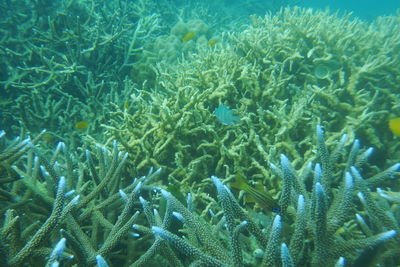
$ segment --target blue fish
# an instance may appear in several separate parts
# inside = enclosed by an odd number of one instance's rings
[[[233,111],[227,107],[223,105],[221,105],[216,108],[215,112],[216,118],[217,116],[218,121],[225,125],[229,125],[231,126],[237,124],[239,121],[239,117],[234,115],[233,116]]]

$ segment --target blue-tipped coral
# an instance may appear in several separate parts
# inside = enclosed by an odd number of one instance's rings
[[[317,126],[317,154],[321,164],[316,164],[313,172],[309,163],[299,176],[285,155],[281,155],[281,168],[273,164],[276,174],[282,178],[282,189],[280,197],[281,212],[270,219],[270,226],[265,229],[261,226],[260,221],[242,208],[232,192],[215,176],[210,177],[217,191],[218,201],[223,213],[218,221],[214,212],[212,222],[207,222],[183,205],[169,192],[162,190],[161,194],[166,201],[168,207],[163,220],[174,217],[183,225],[183,229],[178,232],[166,224],[151,227],[156,240],[164,240],[170,248],[184,254],[188,258],[179,260],[184,265],[190,264],[209,266],[280,266],[284,267],[297,266],[341,266],[363,262],[364,253],[380,248],[388,253],[379,255],[374,252],[373,262],[385,264],[396,262],[399,225],[393,218],[394,214],[379,205],[380,200],[373,196],[368,185],[368,178],[364,181],[354,166],[363,168],[372,149],[365,150],[360,147],[359,140],[355,142],[344,164],[340,163],[343,155],[345,138],[341,139],[331,154],[325,143],[323,129]],[[371,177],[379,177],[380,181],[391,180],[398,170],[398,163],[387,170]],[[365,210],[361,210],[357,202],[357,192]],[[370,218],[366,223],[357,211]],[[364,224],[357,228],[356,220]]]
[[[345,158],[346,137],[342,138],[332,150],[326,145],[323,130],[317,126],[317,164],[307,163],[299,173],[286,155],[280,155],[280,164],[269,164],[280,181],[277,204],[281,209],[276,213],[256,213],[241,206],[235,195],[216,175],[207,181],[215,187],[209,193],[216,192],[216,200],[199,192],[190,193],[186,199],[178,194],[148,184],[150,180],[159,175],[160,170],[149,172],[147,176],[123,182],[119,178],[126,164],[127,154],[120,152],[115,141],[110,150],[102,146],[97,146],[97,153],[92,158],[92,152],[87,151],[80,157],[86,160],[78,164],[76,155],[69,152],[67,146],[60,142],[50,158],[38,145],[25,143],[22,139],[5,150],[21,153],[22,157],[15,158],[10,167],[20,178],[4,184],[11,193],[1,192],[0,202],[16,207],[6,210],[0,233],[0,263],[4,266],[21,266],[26,261],[32,262],[40,251],[46,251],[46,258],[39,261],[50,266],[77,264],[93,264],[113,266],[120,258],[119,254],[133,246],[141,249],[140,253],[126,255],[132,266],[146,266],[156,261],[171,266],[203,265],[208,266],[274,266],[281,267],[302,266],[342,266],[349,264],[364,266],[368,262],[390,266],[398,264],[399,251],[398,194],[388,188],[375,190],[375,186],[386,186],[397,177],[400,164],[396,164],[376,174],[370,175],[375,169],[366,164],[373,149],[363,149],[357,139]],[[23,235],[18,226],[28,219],[21,213],[26,207],[39,210],[32,214],[41,218],[40,224],[33,224],[30,237]],[[20,196],[24,191],[35,202],[24,202]],[[13,158],[2,152],[3,163]],[[97,235],[102,228],[106,234]],[[208,202],[201,202],[206,197]]]
[[[100,145],[93,151],[80,154],[70,152],[64,143],[59,143],[54,150],[49,152],[40,145],[35,145],[40,135],[32,140],[19,138],[7,146],[0,148],[0,163],[14,172],[6,171],[0,193],[1,214],[3,218],[0,223],[0,266],[54,266],[91,265],[97,263],[103,266],[108,262],[114,262],[121,246],[125,246],[132,226],[140,215],[135,206],[141,191],[145,183],[159,174],[160,170],[150,172],[142,178],[122,180],[126,162],[127,154],[119,151],[117,143],[113,142],[111,149]],[[4,138],[0,131],[0,138]]]

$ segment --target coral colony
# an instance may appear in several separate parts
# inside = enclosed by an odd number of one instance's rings
[[[33,266],[265,266],[273,267],[370,266],[400,266],[400,159],[400,55],[400,16],[377,17],[373,22],[365,22],[349,15],[289,6],[290,1],[274,1],[274,6],[258,6],[256,1],[233,1],[231,9],[221,8],[223,1],[141,1],[25,0],[1,2],[0,81],[0,267]],[[252,15],[256,9],[268,15]]]

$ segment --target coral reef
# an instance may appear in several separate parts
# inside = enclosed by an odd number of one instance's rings
[[[381,18],[371,25],[361,21],[323,12],[295,8],[282,10],[276,14],[253,20],[253,25],[242,32],[229,34],[229,41],[215,47],[202,49],[190,55],[172,70],[169,66],[158,65],[158,86],[153,90],[138,90],[133,98],[137,112],[129,113],[121,109],[115,111],[107,125],[108,135],[118,140],[130,154],[130,160],[139,172],[152,166],[162,167],[169,174],[168,182],[190,187],[184,191],[191,191],[211,175],[231,178],[238,173],[250,180],[263,180],[271,174],[264,166],[263,162],[268,161],[283,153],[294,159],[294,166],[303,165],[302,158],[308,158],[312,144],[308,130],[320,120],[326,122],[326,129],[332,133],[332,140],[347,132],[352,140],[356,134],[366,144],[375,146],[381,158],[398,158],[397,144],[387,125],[392,112],[396,113],[398,84],[392,80],[399,76],[399,58],[396,50],[400,43],[396,18]],[[212,113],[221,104],[232,109],[241,122],[231,127],[222,126]],[[391,163],[379,162],[381,167]],[[388,26],[385,30],[381,30],[383,24]]]
[[[99,125],[108,111],[108,103],[123,105],[129,98],[132,81],[125,78],[129,76],[134,54],[147,42],[152,42],[158,29],[159,19],[149,10],[144,13],[140,8],[140,3],[132,5],[127,1],[110,1],[106,6],[94,1],[81,1],[77,0],[65,1],[32,1],[26,0],[19,3],[12,1],[3,1],[1,7],[6,13],[0,20],[2,36],[0,43],[0,56],[3,64],[0,71],[2,94],[6,98],[15,100],[5,102],[9,114],[2,114],[1,120],[2,124],[15,125],[17,120],[21,120],[30,131],[37,132],[45,128],[54,135],[58,136],[57,140],[71,139],[67,134],[75,132],[73,126],[77,121],[87,120],[91,122],[89,132],[96,133]],[[74,140],[67,140],[77,142],[76,134]],[[138,77],[137,82],[144,82]],[[4,129],[10,133],[12,129]]]
[[[138,219],[139,211],[134,212],[134,203],[137,199],[139,192],[158,172],[151,172],[146,176],[136,179],[124,175],[127,154],[119,152],[115,141],[111,152],[99,145],[96,149],[96,157],[87,149],[83,156],[69,151],[64,143],[59,143],[56,149],[50,154],[35,144],[38,137],[31,141],[29,139],[18,140],[10,144],[0,155],[2,167],[10,167],[17,175],[13,174],[17,179],[2,171],[2,181],[1,200],[2,212],[5,216],[1,227],[0,249],[2,266],[20,266],[26,264],[33,266],[51,264],[55,261],[64,260],[78,265],[93,264],[97,256],[106,257],[115,263],[120,261],[109,254],[123,243],[127,242],[128,233],[133,223]],[[68,248],[62,256],[56,256],[51,253],[53,246],[63,237]],[[123,175],[127,179],[120,179]]]
[[[269,211],[252,212],[241,207],[231,191],[216,176],[210,177],[217,190],[218,201],[208,196],[206,203],[200,193],[188,194],[185,203],[181,202],[179,192],[166,190],[156,186],[160,169],[138,179],[127,178],[127,153],[119,152],[115,141],[111,152],[99,144],[95,150],[95,157],[88,149],[81,155],[69,151],[64,143],[59,143],[54,152],[48,153],[28,139],[20,138],[4,148],[0,154],[1,166],[9,166],[18,175],[18,179],[2,179],[1,204],[7,207],[0,233],[0,249],[2,266],[19,266],[23,264],[45,264],[84,265],[96,263],[100,266],[116,265],[148,266],[156,260],[170,266],[186,266],[190,264],[206,266],[330,266],[343,262],[347,264],[380,263],[390,267],[399,264],[399,242],[398,205],[390,206],[390,202],[399,200],[388,197],[389,192],[380,190],[375,194],[371,190],[396,178],[400,167],[399,163],[364,179],[360,171],[372,172],[367,162],[374,149],[362,149],[356,139],[349,152],[345,154],[346,134],[332,149],[328,149],[322,129],[317,125],[316,136],[317,163],[308,163],[299,171],[295,170],[285,155],[280,155],[280,167],[271,163],[270,167],[278,178],[282,188],[279,193],[279,214],[273,214]],[[1,172],[6,177],[10,176],[10,172]],[[37,136],[35,143],[42,137]]]
[[[339,164],[346,136],[345,135],[330,154],[326,147],[322,129],[317,126],[317,147],[319,164],[309,164],[300,172],[296,172],[285,155],[281,155],[281,167],[271,166],[284,184],[279,200],[281,212],[273,217],[271,224],[265,229],[261,229],[260,222],[251,217],[240,206],[228,188],[216,177],[211,178],[217,190],[218,202],[224,213],[216,213],[207,207],[206,211],[211,213],[211,222],[206,222],[193,212],[193,204],[189,195],[186,207],[169,192],[161,189],[161,194],[168,203],[162,223],[154,223],[156,214],[147,217],[157,241],[160,237],[192,260],[191,264],[210,266],[331,266],[338,262],[345,261],[347,266],[351,266],[363,256],[359,251],[370,253],[373,248],[385,246],[388,252],[367,263],[373,266],[374,262],[387,262],[388,266],[394,266],[397,251],[399,225],[392,213],[386,212],[372,195],[369,188],[395,177],[400,167],[398,163],[386,170],[366,179],[362,178],[358,170],[363,168],[373,149],[361,150],[356,139],[343,164]],[[173,218],[183,223],[183,229],[178,231],[171,226]],[[355,212],[360,226],[353,226],[351,230],[343,231],[344,225],[356,223]],[[258,258],[244,255],[260,249],[264,252]],[[366,208],[359,210],[357,195]],[[143,208],[150,212],[148,204],[142,200]],[[142,227],[135,225],[135,229],[145,232]],[[370,223],[365,223],[363,216],[368,217]],[[170,232],[171,227],[176,234]],[[251,237],[256,242],[250,242]]]
[[[226,266],[385,266],[390,267],[400,265],[399,155],[399,142],[389,129],[388,120],[399,116],[400,36],[399,16],[382,17],[369,24],[352,16],[295,7],[280,9],[288,1],[278,0],[259,6],[260,1],[230,1],[231,8],[220,9],[222,1],[175,1],[125,0],[97,1],[75,0],[5,0],[0,3],[0,58],[3,63],[0,67],[0,199],[0,266]],[[266,9],[272,12],[261,18],[244,12],[265,13]]]
[[[208,41],[220,43],[221,30],[231,28],[227,22],[228,14],[220,14],[217,7],[212,8],[213,0],[195,4],[190,1],[176,2],[158,2],[143,0],[133,2],[113,0],[104,5],[95,1],[71,0],[41,1],[25,0],[18,3],[14,1],[3,1],[0,6],[4,15],[0,19],[2,37],[0,41],[0,57],[3,64],[0,68],[0,84],[2,91],[0,106],[5,111],[0,114],[1,125],[15,125],[21,120],[30,131],[39,132],[44,128],[59,141],[79,142],[79,133],[74,133],[74,123],[84,120],[91,122],[88,132],[94,135],[99,132],[99,125],[105,121],[104,115],[110,110],[109,102],[123,107],[125,103],[129,102],[133,87],[144,89],[152,88],[157,81],[157,73],[154,66],[161,62],[175,62],[187,51],[195,51],[198,46],[208,47]],[[192,40],[183,41],[182,29],[196,34]],[[17,129],[7,129],[3,126],[7,132],[17,134]]]

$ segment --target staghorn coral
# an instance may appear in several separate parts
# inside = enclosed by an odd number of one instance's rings
[[[100,124],[109,102],[122,106],[128,99],[130,93],[125,84],[133,82],[126,78],[130,73],[131,66],[135,63],[131,55],[146,43],[154,40],[155,32],[159,29],[157,15],[139,12],[137,3],[132,5],[127,1],[110,1],[106,6],[93,1],[65,0],[51,1],[33,1],[27,0],[22,2],[6,1],[0,5],[7,11],[0,20],[2,35],[0,42],[0,58],[4,64],[0,69],[0,84],[3,96],[15,101],[13,105],[7,103],[7,113],[14,114],[0,117],[2,124],[14,125],[16,120],[21,120],[29,130],[34,132],[46,128],[57,136],[59,141],[65,138],[63,134],[73,131],[73,126],[76,121],[91,120],[96,127]],[[145,81],[137,75],[134,79],[139,83]],[[89,132],[96,133],[95,127],[90,127]],[[75,135],[74,143],[78,140]],[[9,133],[12,129],[6,129]]]
[[[124,80],[124,91],[118,91],[116,83],[110,83],[106,86],[103,82],[96,84],[89,74],[89,79],[85,85],[78,83],[83,99],[75,97],[71,94],[58,89],[51,90],[48,94],[43,94],[43,91],[35,89],[28,93],[20,95],[16,100],[16,105],[10,110],[17,109],[23,125],[32,132],[37,132],[41,129],[46,129],[46,140],[49,145],[53,145],[60,141],[68,143],[75,147],[82,145],[82,137],[89,138],[103,139],[102,135],[99,131],[100,125],[108,119],[108,112],[110,108],[117,105],[128,110],[132,109],[129,103],[130,95],[133,91],[134,85],[130,80]],[[88,123],[88,128],[85,132],[75,126],[78,121],[84,121]]]
[[[353,132],[378,148],[388,149],[389,133],[381,130],[386,128],[386,124],[400,86],[391,82],[393,75],[397,76],[399,58],[395,51],[399,44],[398,25],[395,17],[377,19],[374,23],[370,24],[354,19],[350,19],[349,15],[341,18],[336,15],[328,15],[327,11],[322,13],[296,8],[282,11],[276,15],[261,19],[254,19],[254,28],[244,31],[238,39],[238,52],[265,67],[265,75],[273,72],[280,77],[282,81],[279,92],[285,95],[291,94],[283,87],[289,87],[293,90],[311,94],[314,100],[310,105],[320,113],[319,117],[328,122],[327,127],[332,130],[336,128],[344,128],[348,132]],[[384,24],[389,25],[386,30],[381,29]],[[393,156],[394,151],[390,151],[389,155]],[[321,68],[326,73],[321,75]]]
[[[362,150],[356,141],[342,164],[340,158],[343,153],[345,136],[330,153],[327,149],[321,127],[317,126],[317,150],[319,163],[306,165],[301,172],[295,171],[286,156],[281,155],[281,167],[271,165],[284,184],[279,200],[282,210],[280,214],[274,215],[271,224],[265,229],[260,228],[260,222],[241,207],[229,189],[216,177],[211,178],[217,190],[218,204],[224,212],[215,214],[207,206],[206,211],[212,215],[208,222],[198,216],[193,209],[192,199],[188,196],[187,207],[165,190],[160,191],[167,204],[162,223],[158,213],[150,213],[149,203],[142,199],[143,211],[149,214],[147,218],[155,237],[155,244],[163,240],[186,257],[181,259],[183,265],[224,266],[333,266],[336,262],[337,266],[351,266],[362,258],[366,252],[375,254],[376,258],[365,264],[383,264],[383,266],[394,266],[398,264],[399,224],[392,218],[393,214],[388,208],[385,212],[379,203],[382,199],[373,198],[368,188],[373,187],[377,181],[381,182],[393,179],[400,168],[400,164],[396,164],[389,169],[364,180],[356,169],[364,169],[372,149]],[[355,224],[357,212],[364,212],[356,202],[357,194],[366,207],[367,215],[371,220],[351,229],[341,230],[348,223]],[[135,224],[134,229],[147,235],[150,229]],[[260,249],[264,251],[262,259],[252,256],[252,252]],[[179,231],[172,225],[171,220],[178,220],[183,226]],[[380,249],[387,252],[378,256],[370,250]],[[144,256],[148,261],[155,251],[149,251]],[[162,248],[158,244],[158,251]],[[358,214],[357,221],[361,220]]]
[[[87,149],[83,155],[71,152],[61,142],[53,152],[42,149],[39,144],[33,145],[29,139],[11,145],[1,153],[3,160],[10,159],[10,151],[20,151],[17,158],[12,161],[12,168],[19,176],[19,180],[10,180],[2,185],[11,198],[2,196],[1,201],[5,218],[1,225],[0,238],[0,257],[4,266],[19,266],[23,263],[62,264],[66,266],[87,264],[112,265],[149,266],[156,260],[167,266],[186,266],[190,264],[212,266],[315,266],[362,262],[366,253],[375,256],[370,262],[392,267],[398,257],[398,206],[385,204],[389,193],[380,189],[377,194],[370,191],[378,186],[387,185],[397,176],[400,163],[374,174],[375,169],[366,163],[373,150],[361,148],[357,139],[345,157],[346,135],[332,148],[327,146],[321,127],[317,126],[316,164],[306,163],[299,172],[294,169],[286,156],[281,155],[280,167],[270,164],[272,171],[279,179],[279,196],[280,213],[275,215],[258,213],[241,207],[231,191],[216,177],[211,178],[217,190],[218,202],[198,191],[187,196],[186,205],[181,202],[179,192],[162,189],[148,183],[159,183],[158,170],[133,181],[123,169],[132,167],[127,162],[127,154],[119,151],[114,141],[110,152],[105,146],[97,145],[95,156]],[[361,169],[370,178],[364,179],[360,173]],[[130,238],[129,231],[140,233],[139,238],[134,233]],[[139,212],[138,201],[142,208]]]
[[[392,107],[398,97],[398,85],[388,81],[393,75],[397,77],[399,60],[396,49],[399,45],[399,30],[395,17],[378,20],[372,24],[326,12],[295,8],[281,10],[278,14],[253,19],[253,25],[241,32],[228,34],[229,40],[219,46],[203,49],[193,53],[171,70],[171,65],[164,66],[160,63],[157,68],[158,86],[152,90],[138,90],[133,97],[138,108],[134,113],[128,113],[121,109],[116,109],[106,127],[110,138],[117,138],[130,154],[130,160],[138,171],[154,166],[161,167],[169,174],[166,182],[179,184],[184,191],[189,191],[201,184],[212,174],[229,178],[239,174],[255,182],[271,175],[262,163],[284,153],[294,160],[295,167],[302,164],[302,158],[307,158],[312,144],[308,128],[321,120],[326,122],[326,129],[332,133],[332,140],[348,131],[352,139],[356,134],[366,143],[375,146],[384,158],[397,158],[396,145],[386,124]],[[229,106],[242,121],[233,127],[226,127],[219,124],[212,113],[220,105]],[[382,22],[390,24],[389,28],[380,31]],[[273,182],[267,182],[269,187],[273,188]]]
[[[21,120],[29,130],[34,132],[45,128],[55,136],[56,141],[65,141],[70,138],[63,135],[74,130],[72,126],[77,121],[87,120],[92,122],[88,132],[95,135],[106,114],[110,110],[108,103],[121,106],[128,102],[133,87],[149,88],[157,80],[153,65],[164,59],[160,54],[169,54],[173,59],[180,58],[180,50],[174,51],[174,46],[167,48],[160,34],[168,34],[177,22],[179,15],[174,13],[177,6],[173,3],[155,3],[151,1],[109,1],[104,5],[95,1],[65,0],[50,1],[46,0],[40,1],[26,0],[19,3],[12,1],[5,1],[0,6],[5,12],[0,20],[2,36],[0,43],[0,58],[4,63],[0,68],[0,84],[5,100],[1,104],[6,110],[0,114],[0,122],[4,125],[15,125],[17,120]],[[198,29],[199,36],[204,34],[208,27],[197,21],[205,20],[204,15],[196,15],[195,10],[182,13],[182,18],[191,22],[187,25],[194,29]],[[79,134],[74,134],[71,143],[79,142]],[[203,45],[207,46],[207,41],[203,36]],[[186,44],[192,50],[194,46]],[[178,36],[180,44],[182,36]],[[14,129],[6,129],[8,133]],[[184,4],[186,10],[190,9]]]
[[[25,138],[26,132],[25,128],[21,128],[20,135],[15,140],[11,141],[6,140],[6,132],[2,130],[0,132],[0,146],[1,150],[0,155],[0,176],[1,174],[0,184],[10,183],[18,179],[18,177],[15,172],[12,168],[12,165],[20,159],[30,148],[29,144],[36,144],[42,138],[46,131],[42,131],[38,136],[31,140],[29,136]],[[1,191],[6,193],[4,190]]]
[[[0,67],[0,84],[6,96],[0,121],[5,128],[18,119],[31,131],[51,128],[30,142],[23,132],[12,144],[0,131],[0,141],[10,145],[1,146],[0,159],[0,215],[4,215],[0,225],[0,265],[132,265],[230,265],[256,264],[282,266],[303,265],[344,265],[351,262],[359,266],[368,262],[391,266],[398,263],[398,213],[397,187],[389,178],[397,172],[398,165],[389,166],[388,156],[397,155],[398,144],[385,129],[389,114],[398,112],[398,17],[380,18],[372,24],[328,13],[292,8],[261,18],[252,17],[252,24],[239,33],[223,33],[216,44],[191,46],[183,56],[175,51],[170,62],[162,62],[156,55],[156,33],[167,33],[179,16],[165,13],[152,12],[165,4],[146,1],[110,1],[103,7],[95,1],[64,1],[56,8],[46,0],[19,2],[17,10],[1,18],[0,58],[7,63]],[[214,175],[230,180],[237,175],[246,177],[250,184],[262,184],[268,193],[279,199],[282,213],[273,218],[247,203],[241,208],[227,187],[214,178],[221,206],[213,199],[209,176]],[[241,120],[237,125],[223,126],[212,113],[218,105],[228,105]],[[365,164],[371,150],[361,150],[354,136],[360,136],[363,142],[378,147],[379,159],[378,166]],[[346,162],[341,162],[341,152],[347,143],[342,139],[336,149],[329,153],[336,140],[345,130],[354,144]],[[317,131],[317,156],[308,129],[321,121],[331,133],[325,142],[321,129]],[[212,20],[199,16],[192,17],[197,11],[182,12],[184,21],[207,21],[210,30],[204,37],[218,32]],[[165,174],[148,186],[158,171],[136,180],[131,177],[143,174],[150,166],[162,167]],[[89,128],[84,134],[73,129],[75,121],[90,120]],[[0,2],[0,9],[11,10],[16,1]],[[282,152],[281,167],[267,166],[266,162],[274,162]],[[172,18],[166,28],[159,28],[166,17]],[[304,161],[321,161],[312,169]],[[61,143],[54,150],[52,145],[62,139],[71,150]],[[186,206],[182,204],[185,192],[190,192]],[[100,123],[106,131],[106,137],[99,127]],[[132,229],[142,235],[128,234]]]
[[[11,1],[5,1],[0,6],[5,14],[0,20],[2,36],[0,43],[0,58],[4,63],[0,68],[0,85],[4,90],[5,98],[12,100],[4,102],[8,111],[0,113],[0,123],[14,125],[19,119],[32,131],[45,128],[55,136],[58,141],[66,141],[62,133],[73,131],[74,121],[91,120],[96,127],[89,127],[88,133],[94,134],[98,132],[97,126],[102,123],[103,116],[96,116],[108,112],[109,108],[102,103],[108,103],[113,94],[112,102],[120,106],[124,103],[128,102],[131,88],[126,87],[126,83],[135,83],[145,89],[152,87],[157,80],[157,73],[153,66],[162,61],[175,62],[184,51],[196,51],[197,46],[208,48],[207,41],[211,38],[216,43],[214,36],[220,36],[222,28],[230,27],[226,21],[228,14],[220,14],[217,7],[212,9],[205,3],[199,4],[195,9],[187,3],[156,3],[146,0],[132,2],[113,0],[104,5],[95,1],[66,0],[48,1],[25,0],[18,3]],[[175,25],[183,25],[190,31],[196,31],[196,46],[191,42],[181,42],[182,37]],[[53,103],[57,107],[51,119],[44,111]],[[79,137],[75,134],[71,143],[79,142]],[[181,8],[181,14],[176,13],[177,8]],[[206,21],[212,25],[205,25],[203,21]],[[12,105],[14,99],[18,104]],[[208,31],[211,26],[214,31]],[[9,133],[13,129],[6,129]]]
[[[41,148],[38,142],[39,135],[34,140],[26,139],[17,140],[9,145],[1,154],[1,166],[8,166],[13,170],[12,177],[9,172],[2,173],[1,207],[1,214],[4,218],[1,223],[0,240],[0,249],[2,266],[44,265],[62,261],[65,265],[74,265],[93,264],[101,258],[107,260],[115,261],[113,254],[127,245],[127,234],[133,224],[138,218],[139,213],[134,211],[139,192],[149,180],[159,175],[159,171],[153,172],[136,180],[124,174],[127,153],[119,152],[114,141],[112,151],[103,146],[97,145],[95,156],[88,150],[82,155],[70,152],[63,143],[59,143],[53,152]],[[66,240],[57,245],[63,238]],[[62,251],[57,253],[63,247]]]

